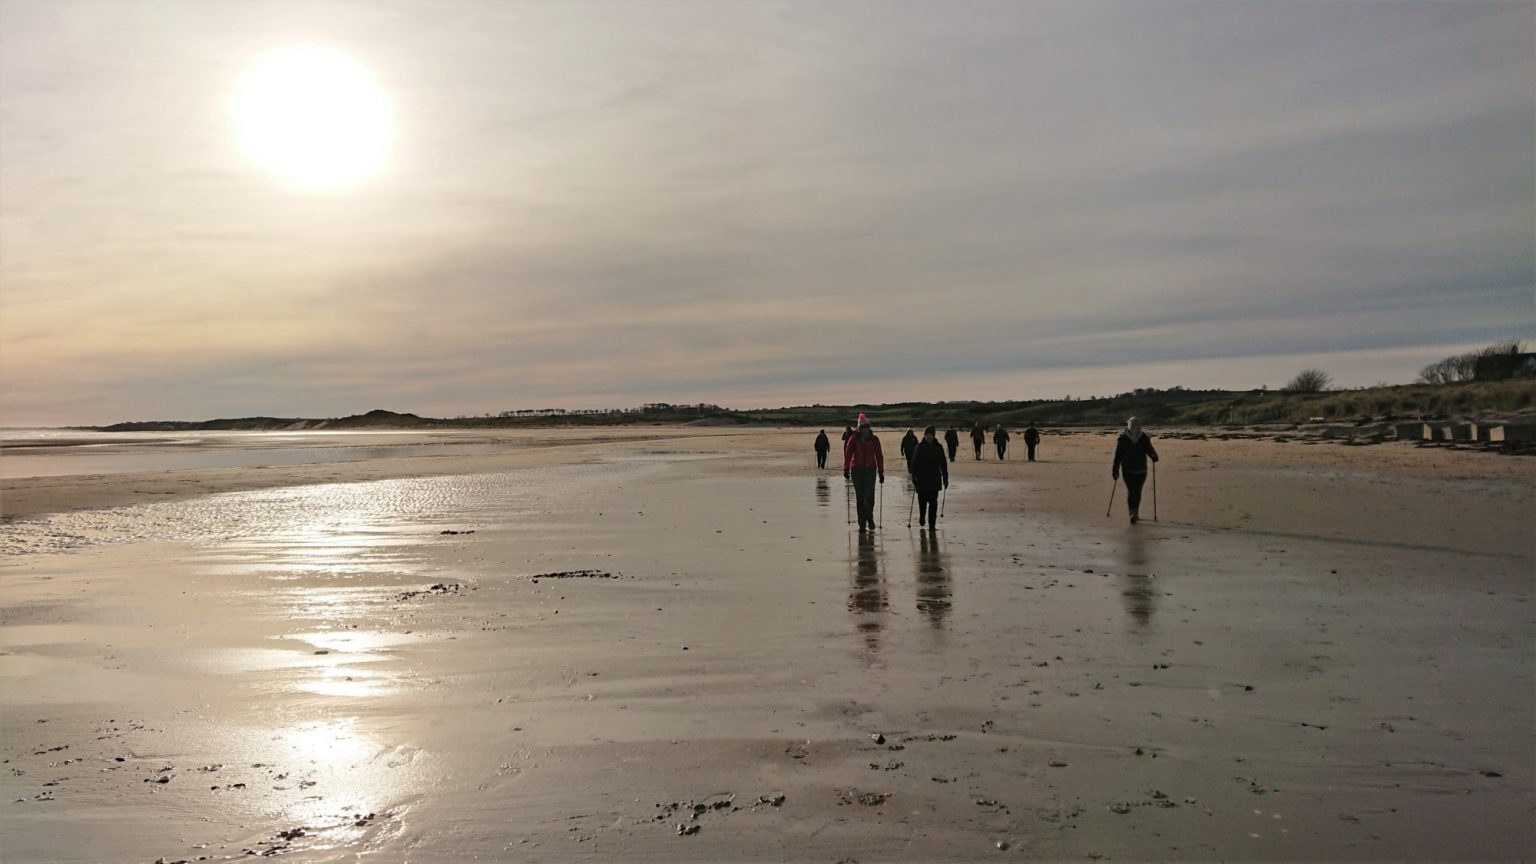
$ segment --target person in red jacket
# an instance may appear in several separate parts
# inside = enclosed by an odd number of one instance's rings
[[[860,531],[875,529],[875,479],[884,484],[883,454],[880,441],[874,434],[866,415],[861,412],[858,417],[857,432],[846,441],[844,447],[844,478],[852,480],[856,494],[859,526]]]

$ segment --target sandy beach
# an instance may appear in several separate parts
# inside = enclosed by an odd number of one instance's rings
[[[1535,459],[1392,444],[1365,447],[1158,431],[1158,518],[1129,526],[1120,496],[1106,518],[1113,440],[1106,431],[1046,435],[1037,461],[958,458],[937,532],[908,527],[909,485],[891,464],[877,533],[851,532],[841,473],[814,469],[810,430],[640,428],[482,433],[434,451],[429,433],[402,433],[378,458],[6,478],[3,482],[0,858],[7,862],[213,861],[263,855],[298,861],[585,861],[1368,860],[1528,860],[1536,856],[1536,630],[1533,626]],[[892,459],[901,430],[879,430]]]

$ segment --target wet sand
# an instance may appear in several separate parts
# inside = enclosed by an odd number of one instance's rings
[[[906,483],[892,470],[879,533],[849,532],[841,475],[815,472],[805,431],[645,430],[502,454],[6,482],[3,618],[0,856],[7,861],[219,860],[273,852],[293,860],[750,861],[1111,860],[1528,859],[1536,854],[1532,577],[1536,461],[1416,448],[1160,438],[1158,522],[1125,523],[1122,492],[1109,519],[1108,435],[1047,436],[1038,463],[959,460],[939,532],[908,530]]]

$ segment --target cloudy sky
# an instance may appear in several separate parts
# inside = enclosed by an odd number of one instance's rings
[[[338,416],[381,407],[444,417],[530,407],[709,401],[732,406],[1107,394],[1147,386],[1280,386],[1301,367],[1320,366],[1345,385],[1410,382],[1420,366],[1467,347],[1536,332],[1536,5],[1528,2],[1063,2],[942,3],[567,2],[3,2],[0,15],[0,424],[16,426],[255,415]],[[291,45],[328,46],[364,64],[389,98],[395,133],[382,170],[354,185],[322,192],[296,188],[248,158],[232,134],[233,92],[251,58]]]

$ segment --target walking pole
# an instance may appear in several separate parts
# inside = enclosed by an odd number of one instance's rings
[[[845,479],[845,510],[847,514],[847,524],[852,525],[851,506],[851,482]]]
[[[947,501],[947,484],[941,493],[941,511],[940,516],[942,517],[944,513],[945,502]]]
[[[913,507],[915,500],[915,487],[912,491],[909,501],[909,515],[907,525],[909,529],[911,526],[911,518]]]
[[[1112,509],[1115,492],[1118,485],[1118,476],[1113,480],[1111,494],[1106,511],[1106,519],[1110,514]]]
[[[1156,463],[1155,460],[1152,464],[1152,472],[1154,508],[1154,521],[1157,521],[1157,494],[1156,471]]]
[[[883,528],[883,482],[879,483],[880,488],[879,495],[879,517],[878,527]]]

